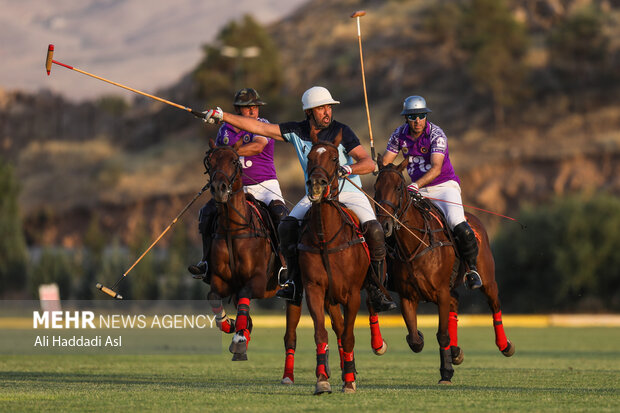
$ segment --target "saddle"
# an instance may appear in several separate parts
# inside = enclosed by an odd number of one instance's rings
[[[278,250],[279,241],[278,230],[275,225],[267,204],[255,198],[252,194],[246,193],[245,196],[248,203],[259,213],[260,221],[269,236],[270,243],[273,251],[277,254]]]

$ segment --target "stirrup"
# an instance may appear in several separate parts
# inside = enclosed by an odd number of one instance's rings
[[[276,296],[291,301],[300,301],[301,296],[302,292],[296,287],[294,280],[287,280],[284,284],[281,289],[276,292]]]
[[[278,273],[277,279],[278,281],[278,286],[283,287],[289,282],[288,277],[288,270],[286,266],[282,267],[281,267]]]
[[[479,288],[483,285],[479,274],[476,270],[470,269],[465,275],[465,283],[468,289],[474,290]]]

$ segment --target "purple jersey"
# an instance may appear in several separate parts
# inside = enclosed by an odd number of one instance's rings
[[[436,125],[428,121],[425,129],[418,139],[414,140],[410,135],[410,129],[408,123],[403,124],[393,132],[388,141],[387,150],[397,154],[400,150],[408,160],[407,171],[411,178],[412,182],[414,182],[424,175],[431,167],[431,153],[439,153],[445,155],[440,174],[427,186],[437,185],[450,180],[453,180],[460,184],[460,180],[456,174],[450,160],[448,147],[447,138],[443,130]]]
[[[274,140],[270,138],[265,138],[269,141],[261,153],[256,155],[239,157],[243,167],[243,171],[242,182],[244,186],[253,185],[268,180],[277,179],[274,163]],[[241,130],[237,132],[231,125],[224,123],[219,130],[215,142],[217,146],[225,145],[232,146],[240,139],[244,140],[242,146],[253,141],[255,134]],[[270,123],[262,118],[258,118],[258,120],[265,123]]]

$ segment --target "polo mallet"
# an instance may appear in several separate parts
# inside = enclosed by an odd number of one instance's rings
[[[366,86],[364,65],[363,58],[362,45],[360,23],[360,17],[365,16],[367,12],[360,10],[353,13],[350,17],[352,18],[356,18],[360,60],[363,85],[363,89],[365,101],[365,105],[368,123],[369,134],[370,138],[371,154],[372,160],[375,161],[376,160],[374,144],[371,122],[368,100],[367,95],[367,90]]]
[[[114,284],[111,288],[109,288],[99,283],[96,284],[96,288],[116,299],[121,300],[123,299],[122,295],[115,291],[120,283],[129,273],[141,260],[155,245],[189,208],[200,196],[210,185],[210,183],[207,183],[182,210],[167,227],[148,248]]]
[[[50,44],[48,48],[45,67],[48,75],[50,75],[52,64],[56,64],[94,78],[111,84],[150,98],[155,100],[175,107],[190,112],[195,116],[204,119],[205,115],[203,113],[173,102],[167,100],[129,87],[98,76],[79,69],[75,67],[53,60],[54,44]]]

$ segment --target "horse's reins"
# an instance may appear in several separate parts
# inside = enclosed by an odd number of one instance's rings
[[[349,182],[355,187],[359,190],[371,201],[376,205],[384,212],[393,219],[404,228],[424,245],[428,248],[428,245],[401,221],[388,211],[363,190],[361,187],[354,183],[351,179],[346,176],[342,177]]]

